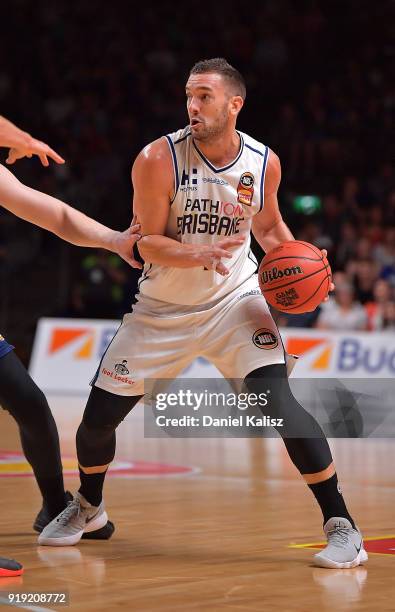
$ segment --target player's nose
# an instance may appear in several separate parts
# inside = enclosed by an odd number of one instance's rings
[[[199,110],[198,101],[195,99],[197,98],[191,98],[190,103],[189,101],[188,109],[190,116],[194,116],[198,114]]]

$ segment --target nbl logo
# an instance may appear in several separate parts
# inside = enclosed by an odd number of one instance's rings
[[[253,343],[257,348],[267,350],[276,348],[278,345],[278,340],[275,334],[270,330],[265,328],[261,328],[254,332],[252,339]]]

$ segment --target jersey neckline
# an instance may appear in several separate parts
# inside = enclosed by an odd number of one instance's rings
[[[237,163],[241,156],[243,152],[244,146],[244,139],[241,133],[236,130],[240,138],[240,148],[238,153],[235,159],[229,164],[225,166],[220,168],[216,168],[204,155],[199,149],[196,144],[192,137],[192,142],[195,150],[204,163],[215,173],[223,172],[228,170]]]

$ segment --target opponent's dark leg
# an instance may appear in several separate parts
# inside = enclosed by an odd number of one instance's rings
[[[248,374],[245,380],[245,384],[250,391],[256,393],[269,389],[270,393],[268,404],[264,409],[265,414],[274,418],[283,418],[283,426],[276,428],[283,439],[289,455],[292,461],[302,475],[318,502],[322,511],[325,523],[332,517],[342,517],[347,519],[355,529],[354,522],[348,511],[339,487],[336,473],[329,445],[321,428],[315,420],[295,399],[290,388],[285,365],[278,364],[262,367]]]
[[[66,505],[58,434],[56,425],[46,399],[44,395],[31,378],[14,352],[9,352],[0,359],[0,405],[11,414],[18,424],[22,446],[25,456],[32,468],[43,499],[44,504],[51,516],[56,516]]]
[[[12,351],[0,358],[0,405],[10,413],[18,424],[23,451],[33,471],[43,499],[43,505],[34,522],[33,528],[39,532],[66,507],[68,502],[72,499],[72,495],[64,490],[64,486],[58,434],[57,427],[45,396],[31,378],[16,354]],[[108,539],[114,531],[114,526],[109,520],[107,524],[101,529],[83,535],[92,539]]]

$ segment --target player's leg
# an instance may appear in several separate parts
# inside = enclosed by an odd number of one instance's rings
[[[45,396],[31,378],[23,365],[13,351],[9,350],[0,357],[0,405],[11,414],[18,424],[23,451],[33,471],[43,499],[43,505],[35,520],[33,527],[36,531],[41,532],[47,524],[61,512],[72,498],[71,494],[64,490],[63,476],[57,427]],[[108,539],[113,534],[114,527],[110,520],[102,530],[90,534],[90,538],[99,539]]]
[[[77,431],[76,442],[81,484],[79,492],[92,506],[99,506],[102,500],[102,491],[107,470],[115,455],[116,443],[116,429],[142,397],[142,395],[132,396],[125,396],[117,395],[93,386],[84,413],[82,421]]]
[[[266,302],[259,292],[256,278],[252,278],[235,292],[223,301],[218,312],[214,314],[210,323],[211,329],[205,341],[207,348],[205,354],[228,379],[244,379],[249,392],[258,394],[270,390],[268,407],[263,408],[267,416],[283,419],[284,426],[278,428],[291,458],[315,496],[323,512],[326,532],[333,532],[336,543],[340,536],[338,532],[344,528],[349,529],[348,554],[355,557],[339,562],[335,560],[333,567],[347,567],[347,563],[352,562],[356,564],[367,554],[363,551],[355,554],[354,541],[362,540],[347,509],[338,487],[337,478],[329,446],[324,434],[316,421],[293,397],[288,381],[285,354],[280,335],[268,309]],[[333,525],[342,525],[338,529]],[[326,555],[325,551],[319,555]]]
[[[57,428],[45,396],[30,377],[23,365],[12,350],[0,358],[0,405],[11,414],[18,424],[22,446],[25,456],[32,468],[43,499],[43,503],[52,519],[67,505],[64,488],[58,433]]]
[[[185,333],[179,330],[181,316],[155,317],[155,311],[142,312],[141,304],[132,315],[126,315],[122,324],[100,363],[77,436],[77,452],[80,471],[81,487],[69,507],[43,531],[39,538],[39,544],[60,546],[76,544],[84,532],[94,527],[98,527],[105,519],[105,514],[102,493],[107,470],[115,454],[116,437],[115,430],[144,394],[144,379],[174,378],[194,357],[189,340],[186,335],[193,335],[189,319],[185,326]]]
[[[102,498],[102,493],[107,470],[115,455],[116,438],[115,431],[118,426],[142,396],[119,396],[93,386],[90,394],[81,424],[78,429],[76,438],[81,486],[78,492],[65,510],[43,530],[39,537],[38,544],[60,546],[76,544],[82,536],[104,527],[108,519]]]
[[[324,433],[318,423],[299,403],[292,394],[289,384],[285,365],[277,364],[264,366],[253,371],[245,377],[245,384],[249,391],[257,394],[270,391],[268,404],[263,410],[266,415],[272,418],[281,420],[281,426],[276,427],[283,440],[292,461],[299,471],[315,497],[322,511],[324,523],[324,530],[328,538],[328,546],[315,556],[315,563],[324,567],[343,568],[353,567],[368,559],[363,547],[362,537],[347,508],[340,488],[330,449]]]

